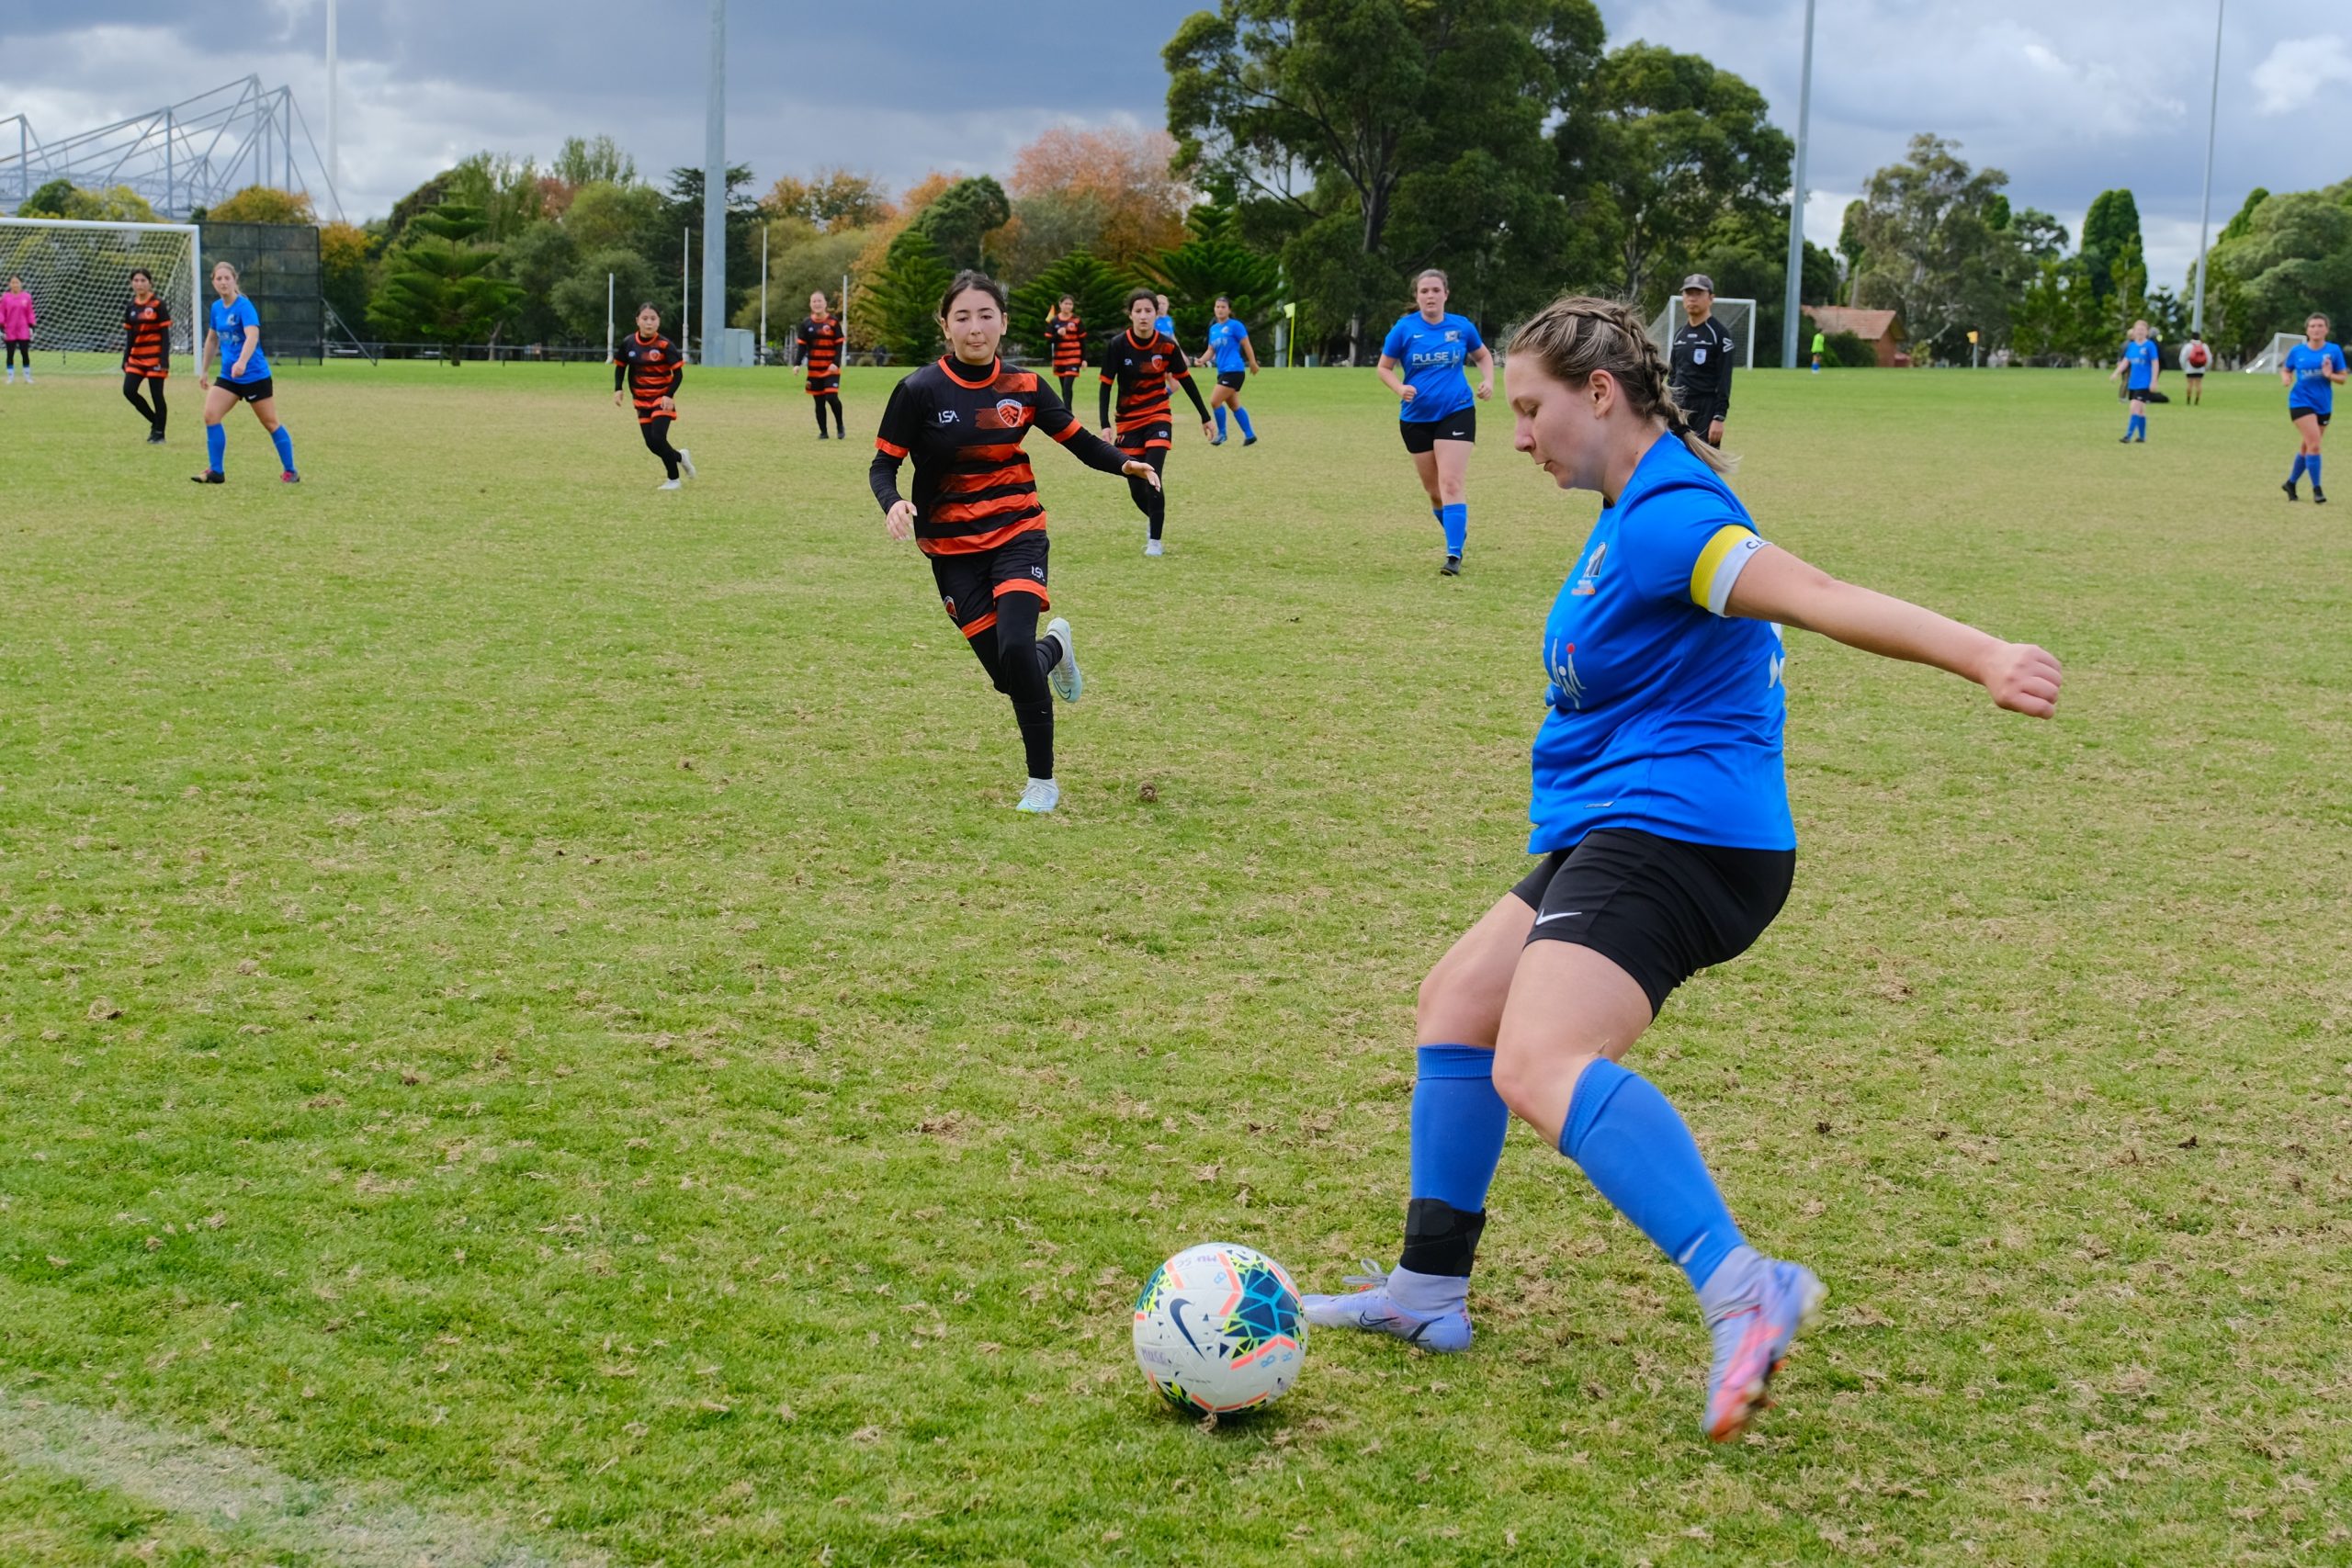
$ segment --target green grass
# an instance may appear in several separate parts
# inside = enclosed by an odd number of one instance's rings
[[[1126,1305],[1160,1257],[1203,1238],[1262,1246],[1313,1286],[1393,1247],[1403,1203],[1413,987],[1431,960],[1518,875],[1542,618],[1593,512],[1528,473],[1494,404],[1473,469],[1471,574],[1438,580],[1435,532],[1368,374],[1271,374],[1253,393],[1262,443],[1174,453],[1169,558],[1147,563],[1123,487],[1044,450],[1057,606],[1078,625],[1090,690],[1062,726],[1063,813],[1023,819],[1011,717],[941,615],[923,563],[883,537],[859,444],[815,445],[797,383],[746,372],[690,377],[680,431],[706,477],[669,496],[599,369],[334,366],[280,378],[308,482],[280,487],[251,419],[232,422],[229,488],[198,491],[194,388],[177,378],[173,446],[150,451],[107,380],[0,389],[0,1395],[198,1436],[291,1476],[624,1563],[1514,1561],[2312,1563],[2352,1561],[2344,1299],[2352,1277],[2352,515],[2279,499],[2292,439],[2275,386],[2220,376],[2203,409],[2159,408],[2142,447],[2099,378],[2043,372],[1743,378],[1731,442],[1767,536],[1831,570],[2053,649],[2069,672],[2058,722],[2000,715],[1963,682],[1791,635],[1789,764],[1804,848],[1792,904],[1751,954],[1679,992],[1634,1058],[1689,1115],[1752,1236],[1815,1266],[1836,1293],[1756,1436],[1725,1450],[1696,1438],[1704,1341],[1680,1278],[1556,1156],[1515,1132],[1475,1292],[1478,1348],[1455,1359],[1327,1334],[1275,1411],[1207,1433],[1158,1406],[1130,1360]],[[0,1422],[0,1560],[301,1562],[138,1494],[62,1478]],[[870,431],[891,378],[851,372],[852,423]]]

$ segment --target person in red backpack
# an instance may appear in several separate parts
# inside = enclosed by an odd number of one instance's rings
[[[2199,333],[2191,333],[2189,341],[2181,353],[2181,367],[2186,382],[2185,402],[2193,405],[2201,401],[2201,387],[2206,371],[2211,367],[2213,355]]]

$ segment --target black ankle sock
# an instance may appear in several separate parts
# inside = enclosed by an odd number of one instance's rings
[[[1409,1201],[1399,1267],[1419,1274],[1467,1278],[1471,1273],[1475,1254],[1487,1221],[1486,1211],[1462,1212],[1438,1199],[1414,1199]]]

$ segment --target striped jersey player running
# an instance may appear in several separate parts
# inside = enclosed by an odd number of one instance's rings
[[[939,319],[950,353],[910,375],[894,389],[883,416],[868,478],[893,539],[912,539],[930,560],[943,604],[994,684],[1010,700],[1023,743],[1029,777],[1016,809],[1049,813],[1058,805],[1051,694],[1075,703],[1084,689],[1069,623],[1057,615],[1037,637],[1038,615],[1049,606],[1047,520],[1023,444],[1031,427],[1039,428],[1091,468],[1157,487],[1155,468],[1091,434],[1037,374],[1005,367],[998,353],[1008,322],[1006,291],[991,277],[970,270],[956,276],[941,303]],[[899,491],[899,468],[910,457],[915,464],[911,496]]]

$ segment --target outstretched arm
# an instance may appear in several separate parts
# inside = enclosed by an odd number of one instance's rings
[[[1053,395],[1041,389],[1035,421],[1038,428],[1091,468],[1147,480],[1159,489],[1159,474],[1148,463],[1130,458],[1123,450],[1089,432],[1072,412]]]
[[[1729,615],[1796,626],[1868,652],[1931,665],[1984,685],[1999,707],[2038,717],[2052,716],[2063,676],[2057,659],[2035,645],[2008,642],[1907,602],[1839,581],[1783,549],[1767,547],[1755,552],[1733,585],[1724,608]]]

